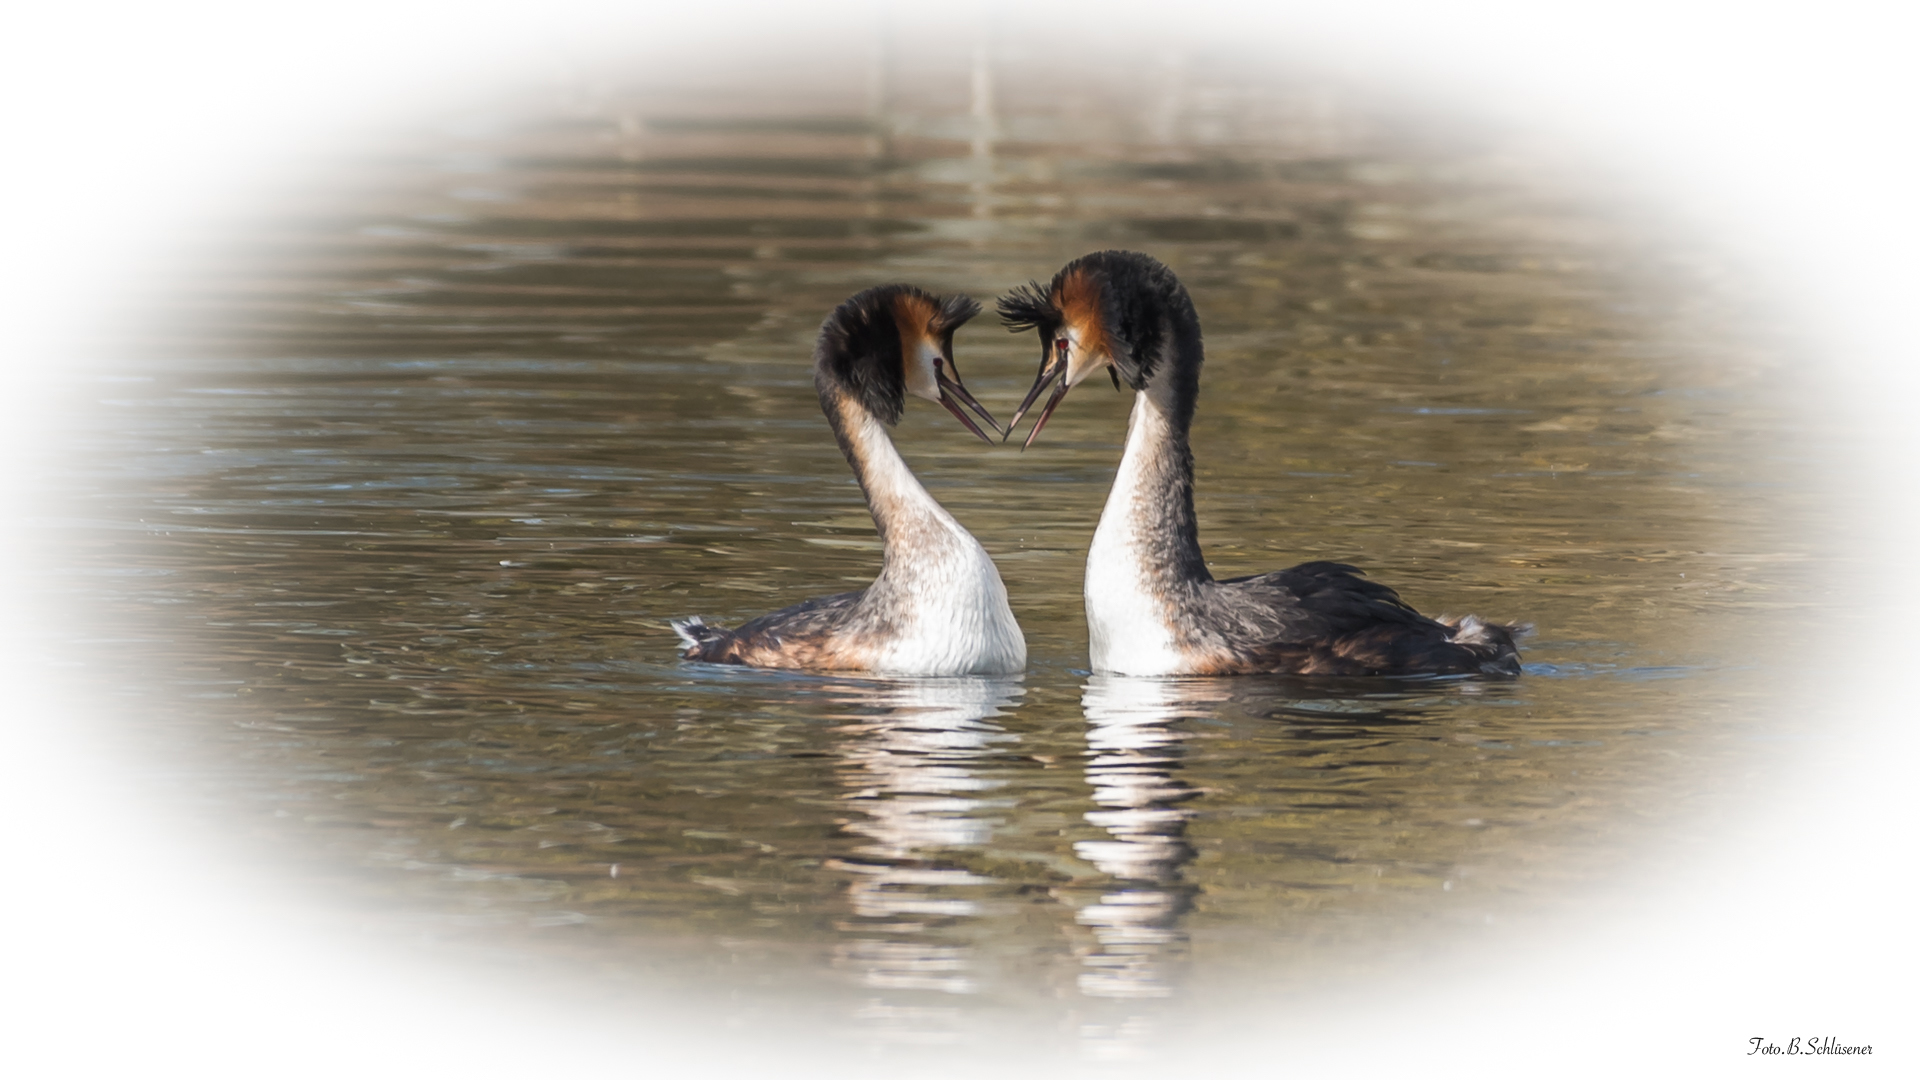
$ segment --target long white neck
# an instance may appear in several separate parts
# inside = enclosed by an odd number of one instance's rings
[[[973,539],[924,487],[899,453],[884,424],[853,402],[843,400],[840,430],[846,454],[864,491],[877,528],[883,541],[889,566],[899,558],[910,558],[915,546],[955,539],[974,544]]]
[[[1182,671],[1180,620],[1182,599],[1193,586],[1210,579],[1199,550],[1192,500],[1192,470],[1185,429],[1169,393],[1154,384],[1137,395],[1119,468],[1090,547],[1084,586],[1092,666],[1096,672],[1139,675],[1169,675]]]
[[[1025,640],[1010,610],[1004,585],[986,550],[925,489],[900,455],[882,423],[848,397],[840,399],[836,429],[863,488],[884,547],[883,568],[862,602],[883,613],[892,630],[876,665],[877,670],[922,675],[1001,674],[1024,670],[1026,658]]]

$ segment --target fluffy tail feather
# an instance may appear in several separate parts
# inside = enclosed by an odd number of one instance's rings
[[[1523,623],[1508,624],[1488,623],[1473,614],[1456,619],[1443,616],[1439,621],[1451,628],[1450,638],[1453,643],[1467,648],[1480,662],[1482,673],[1518,675],[1521,671],[1516,640],[1533,632],[1533,624]]]
[[[724,639],[728,632],[723,629],[709,626],[700,615],[686,618],[670,620],[670,626],[680,638],[683,644],[682,657],[696,660],[708,646]]]

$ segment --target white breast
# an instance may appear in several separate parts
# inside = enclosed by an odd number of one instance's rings
[[[1016,673],[1025,669],[1027,654],[1023,635],[1010,609],[1004,584],[986,551],[955,523],[943,543],[924,545],[928,549],[896,554],[886,576],[906,585],[897,593],[906,601],[899,631],[882,646],[875,669],[888,673],[939,676]]]

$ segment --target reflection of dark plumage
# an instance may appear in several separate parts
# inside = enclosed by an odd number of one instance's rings
[[[818,598],[750,620],[732,631],[709,625],[699,616],[673,622],[686,659],[775,668],[871,671],[915,675],[1002,674],[1023,669],[1026,647],[997,571],[982,547],[926,492],[894,448],[886,427],[901,418],[907,393],[939,402],[984,440],[986,436],[962,408],[968,406],[995,423],[963,387],[952,359],[952,333],[979,310],[977,303],[963,296],[941,298],[906,285],[866,289],[839,306],[822,325],[813,370],[821,405],[865,495],[885,550],[881,573],[867,589]]]
[[[1342,562],[1314,562],[1267,574],[1215,582],[1198,547],[1189,438],[1204,355],[1199,322],[1186,289],[1162,263],[1140,253],[1105,250],[1068,263],[1045,288],[1035,283],[1001,299],[999,312],[1012,329],[1037,329],[1042,343],[1041,372],[1014,420],[1016,425],[1052,381],[1060,380],[1027,438],[1030,445],[1070,387],[1102,369],[1137,392],[1120,467],[1089,552],[1085,590],[1093,667],[1098,671],[1140,675],[1279,673],[1350,675],[1486,673],[1517,674],[1520,669],[1514,638],[1524,627],[1487,623],[1473,616],[1445,621],[1424,617],[1388,588]]]

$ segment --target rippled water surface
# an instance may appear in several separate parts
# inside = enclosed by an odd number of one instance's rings
[[[817,70],[634,66],[495,96],[367,137],[203,233],[104,372],[85,381],[44,531],[65,540],[48,592],[75,616],[72,649],[124,713],[127,752],[249,859],[425,948],[607,993],[668,984],[740,1016],[791,1014],[876,1045],[968,1042],[1015,1030],[1037,1043],[1120,1053],[1249,980],[1284,989],[1366,978],[1622,889],[1643,843],[1672,845],[1729,780],[1772,684],[1751,658],[1797,601],[1808,495],[1765,355],[1737,342],[1711,265],[1497,133],[1403,113],[1288,71],[1171,53],[1098,77],[1009,46],[903,64],[854,50]],[[1324,557],[1354,561],[1425,609],[1536,623],[1519,680],[1128,680],[1088,675],[1079,591],[1083,556],[1117,458],[1128,401],[1091,384],[1066,402],[1033,452],[981,446],[931,404],[913,401],[896,435],[914,469],[999,562],[1034,660],[1012,680],[878,680],[713,668],[677,662],[667,618],[698,613],[723,624],[871,579],[879,553],[860,495],[817,410],[806,361],[824,312],[856,289],[896,279],[985,298],[1108,245],[1153,252],[1193,290],[1210,348],[1194,439],[1203,545],[1222,578]],[[1032,347],[981,318],[958,335],[958,360],[977,396],[1007,412],[1031,379]]]

